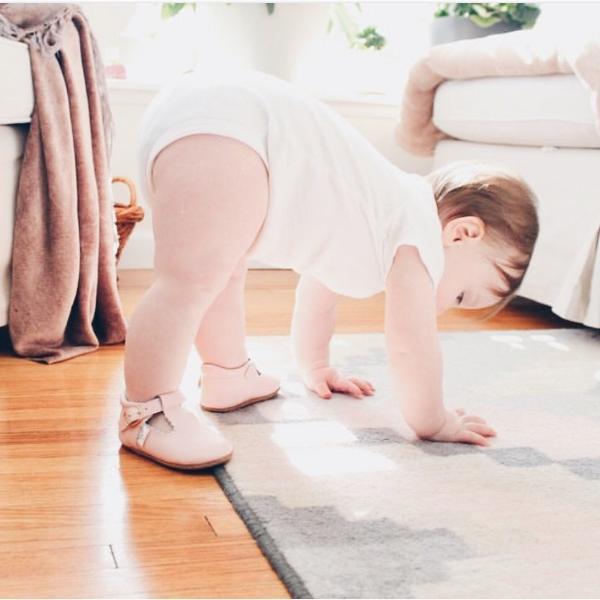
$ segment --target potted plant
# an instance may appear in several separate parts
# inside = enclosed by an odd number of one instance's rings
[[[331,30],[334,20],[342,27],[351,48],[380,49],[385,45],[385,39],[373,26],[360,30],[348,13],[343,4],[323,2],[297,2],[271,3],[189,2],[185,3],[163,3],[161,11],[163,18],[173,17],[188,7],[195,12],[197,20],[198,62],[209,61],[213,65],[216,60],[224,66],[232,65],[259,69],[292,81],[298,61],[309,44],[323,32]]]
[[[472,38],[514,31],[520,29],[533,27],[540,13],[540,9],[537,4],[525,3],[438,3],[432,26],[432,44],[446,43],[462,39]]]

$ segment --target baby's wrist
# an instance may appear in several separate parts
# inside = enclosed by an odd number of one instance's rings
[[[419,438],[424,439],[432,439],[442,431],[446,425],[448,418],[447,412],[444,408],[441,413],[426,419],[420,419],[418,423],[414,422],[409,424]]]
[[[304,381],[309,385],[313,383],[318,380],[325,379],[328,374],[334,369],[327,364],[319,366],[312,366],[302,371],[302,376]]]
[[[320,360],[312,363],[304,368],[303,371],[306,374],[314,374],[331,368],[327,360]]]

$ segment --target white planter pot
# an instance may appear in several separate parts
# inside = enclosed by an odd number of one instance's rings
[[[435,18],[432,23],[431,32],[431,37],[432,45],[454,42],[458,40],[482,37],[515,31],[521,28],[519,25],[499,22],[489,27],[485,28],[480,27],[467,18],[461,17],[448,16]]]
[[[330,3],[322,2],[292,3],[278,3],[273,13],[269,15],[265,3],[244,3],[198,2],[196,12],[196,18],[198,34],[198,66],[228,66],[258,69],[287,80],[293,80],[297,64],[312,41],[325,34],[330,12]]]

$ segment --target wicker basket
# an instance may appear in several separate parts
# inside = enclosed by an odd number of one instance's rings
[[[116,255],[116,262],[118,263],[122,252],[137,222],[141,221],[144,217],[144,211],[142,207],[137,205],[137,193],[135,184],[131,179],[124,177],[113,177],[112,183],[123,183],[128,187],[130,196],[129,200],[129,204],[123,204],[115,203],[114,208],[116,216],[117,229],[119,241],[119,246]]]

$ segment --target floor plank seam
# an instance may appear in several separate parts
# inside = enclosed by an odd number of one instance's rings
[[[215,537],[219,537],[217,533],[207,515],[204,515],[204,518],[214,535]]]
[[[115,569],[119,569],[119,566],[113,549],[112,544],[109,544],[109,547],[111,554],[115,567]]]

